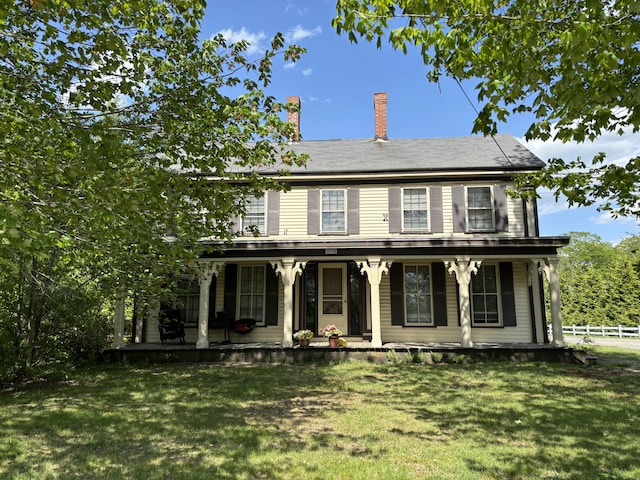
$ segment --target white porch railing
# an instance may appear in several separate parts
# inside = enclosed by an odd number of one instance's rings
[[[619,326],[589,326],[563,325],[563,334],[578,336],[596,336],[617,337],[621,338],[628,337],[633,337],[640,338],[640,326],[626,327],[618,325]],[[552,333],[551,324],[548,328],[550,334]]]

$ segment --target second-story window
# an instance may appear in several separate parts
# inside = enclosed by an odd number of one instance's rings
[[[247,204],[246,213],[243,219],[243,232],[250,233],[256,232],[260,234],[266,234],[265,223],[265,196],[259,198],[252,195],[247,198]]]
[[[405,188],[403,191],[403,231],[420,230],[428,230],[428,211],[427,188]]]
[[[345,190],[323,190],[322,193],[321,207],[322,211],[321,220],[321,232],[345,232],[345,219],[346,215],[345,210]]]
[[[495,230],[494,209],[491,187],[468,187],[467,192],[467,203],[468,229],[471,231],[488,231]]]

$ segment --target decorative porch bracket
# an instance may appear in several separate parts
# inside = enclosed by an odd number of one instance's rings
[[[370,258],[365,261],[356,261],[362,273],[366,273],[370,287],[371,301],[371,316],[372,336],[371,343],[374,348],[382,348],[380,312],[380,302],[379,287],[383,274],[387,274],[392,263],[391,261],[383,261],[379,258]]]
[[[561,305],[560,298],[560,288],[558,272],[559,257],[548,257],[543,259],[534,259],[533,262],[536,262],[540,273],[544,273],[549,284],[550,303],[552,320],[552,327],[553,337],[552,344],[557,347],[565,347],[565,342],[562,327]]]
[[[459,287],[459,302],[461,330],[461,344],[463,348],[469,348],[473,347],[471,335],[471,318],[470,295],[470,288],[471,274],[476,274],[483,260],[472,260],[468,258],[458,258],[454,260],[445,260],[444,262],[449,274],[455,274]]]
[[[280,261],[273,261],[272,265],[276,273],[280,275],[284,286],[284,302],[283,323],[284,325],[282,347],[289,348],[293,346],[293,287],[297,274],[301,274],[307,262],[296,262],[294,258],[284,258]]]
[[[196,349],[204,349],[209,347],[208,329],[209,309],[210,297],[209,299],[210,286],[214,275],[217,275],[225,263],[204,261],[197,261],[193,266],[196,272],[200,287],[199,304],[198,331],[198,336],[196,344]]]

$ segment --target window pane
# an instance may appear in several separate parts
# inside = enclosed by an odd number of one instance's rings
[[[430,270],[428,265],[406,265],[404,273],[405,304],[406,324],[428,324],[432,323],[431,316]]]
[[[471,288],[473,299],[472,297],[473,324],[492,324],[496,325],[500,324],[499,313],[498,282],[496,265],[482,265],[478,270],[477,275],[472,276]]]
[[[491,208],[491,194],[490,187],[469,187],[468,190],[468,206],[471,208]]]
[[[258,198],[254,196],[249,196],[247,200],[246,211],[243,221],[243,230],[248,232],[249,231],[256,230],[260,233],[265,233],[265,201],[264,197]]]
[[[497,293],[497,285],[496,270],[496,266],[486,266],[483,270],[484,274],[485,292],[490,293]]]
[[[469,230],[491,230],[494,228],[493,219],[493,207],[490,187],[471,187],[467,189],[467,199]]]
[[[250,318],[254,319],[258,322],[263,322],[264,318],[264,312],[265,270],[264,266],[240,266],[240,273],[239,311],[239,318]]]
[[[323,212],[322,217],[322,231],[327,232],[332,232],[334,231],[341,232],[345,231],[344,212]]]
[[[417,188],[415,189],[403,189],[403,205],[404,229],[410,230],[413,229],[427,230],[428,226],[427,197],[426,188]]]

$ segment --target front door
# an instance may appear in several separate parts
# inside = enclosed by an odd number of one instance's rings
[[[333,324],[342,331],[344,335],[348,334],[347,282],[346,268],[346,264],[319,264],[319,277],[318,279],[319,287],[318,291],[319,301],[318,317],[319,329],[329,324]]]

